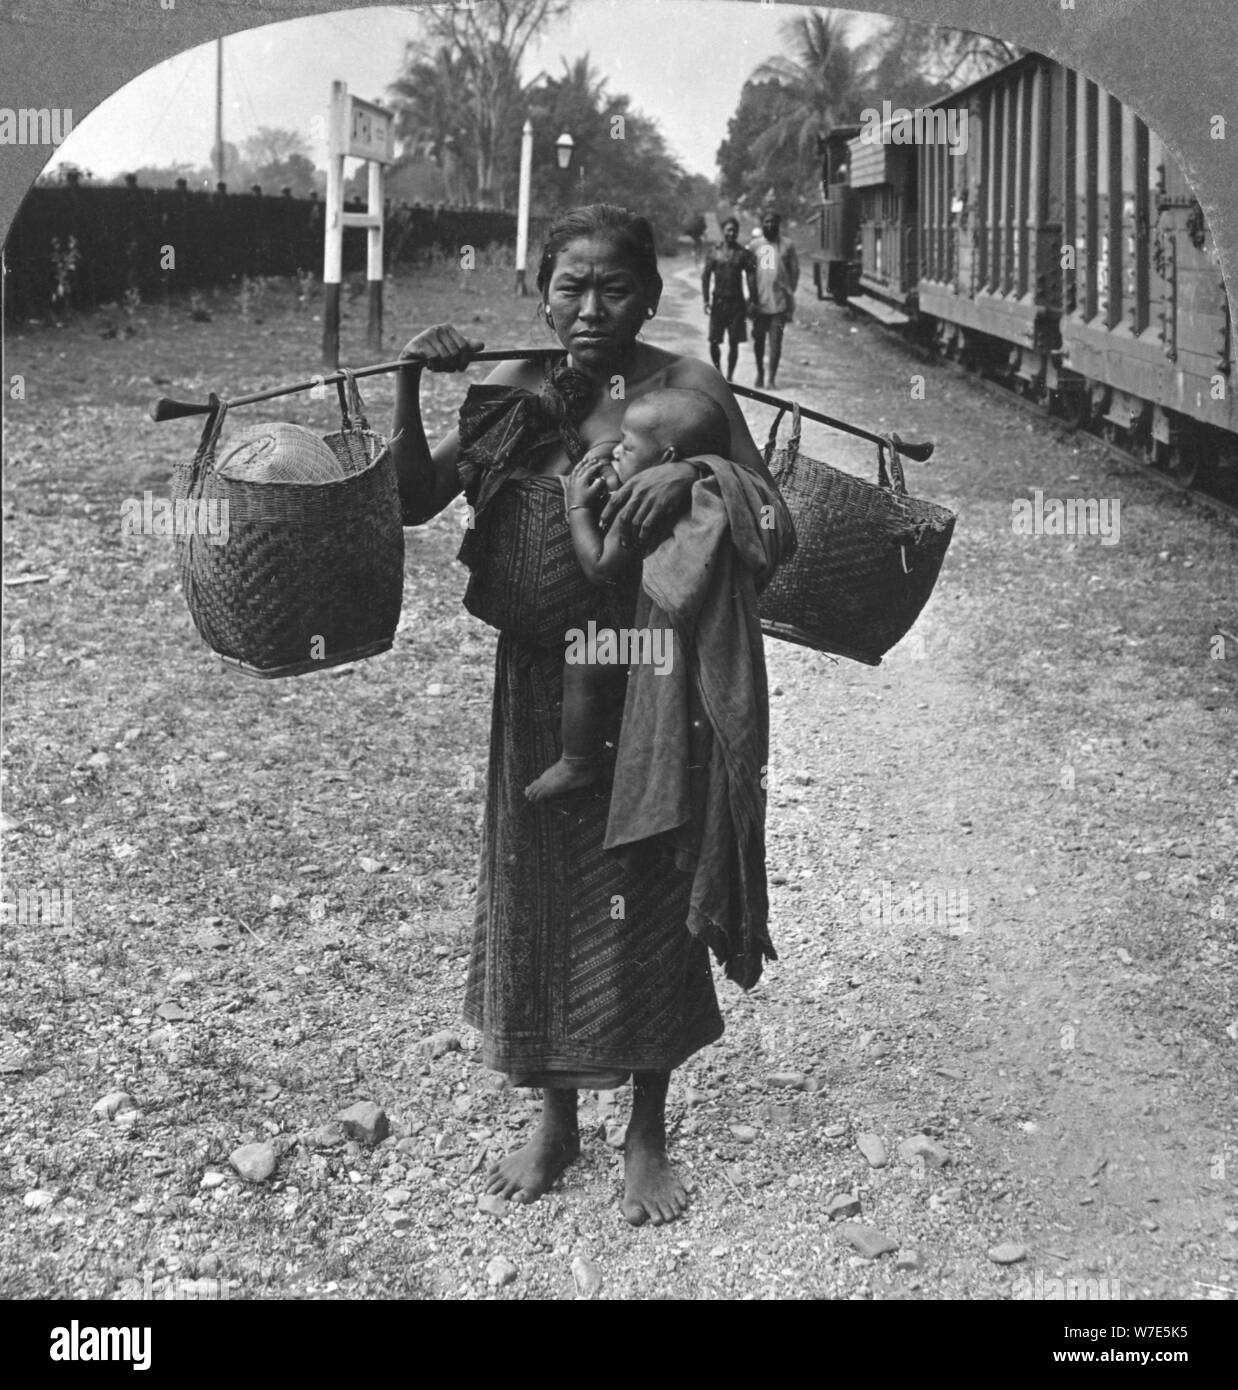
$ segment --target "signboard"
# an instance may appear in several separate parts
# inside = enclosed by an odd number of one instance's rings
[[[346,150],[349,156],[385,163],[392,163],[394,151],[394,134],[392,112],[351,95]]]
[[[367,234],[367,276],[369,300],[368,346],[379,351],[382,341],[382,285],[383,277],[384,165],[392,163],[394,152],[394,114],[373,103],[349,96],[346,84],[338,80],[332,84],[328,145],[324,257],[323,362],[333,371],[338,365],[343,236],[345,228],[363,228]],[[367,162],[367,207],[365,213],[344,211],[344,165],[349,156]]]

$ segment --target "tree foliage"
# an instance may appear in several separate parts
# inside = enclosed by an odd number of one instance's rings
[[[713,211],[717,191],[709,179],[687,173],[673,157],[656,122],[633,107],[628,95],[611,92],[587,53],[567,63],[557,75],[539,74],[523,85],[519,80],[520,64],[532,36],[565,6],[521,0],[427,16],[426,37],[407,46],[404,70],[390,88],[389,101],[397,115],[396,133],[409,166],[430,159],[440,170],[449,201],[516,207],[522,130],[526,117],[533,127],[532,198],[534,216],[546,217],[563,206],[598,201],[615,202],[651,217],[664,249],[673,249],[680,229],[692,215]],[[573,157],[568,171],[559,170],[555,143],[563,132],[572,135]]]
[[[506,206],[510,185],[506,155],[515,139],[517,144],[528,93],[520,77],[521,64],[531,41],[569,8],[569,0],[490,0],[484,5],[437,6],[424,11],[425,37],[406,46],[405,70],[390,87],[390,101],[397,114],[397,133],[406,144],[426,146],[449,182],[460,182],[473,202]]]
[[[864,108],[880,108],[883,100],[913,109],[972,81],[1020,55],[1012,44],[968,31],[893,19],[879,34],[854,42],[848,20],[832,11],[812,10],[788,18],[780,30],[785,51],[762,62],[744,86],[717,157],[723,196],[741,206],[755,207],[768,200],[799,213],[816,201],[819,177],[818,139],[836,125],[858,123]]]
[[[674,251],[680,230],[695,215],[713,211],[718,196],[711,180],[687,173],[672,155],[656,122],[633,107],[628,95],[608,93],[605,79],[596,72],[587,54],[564,66],[561,76],[544,78],[530,95],[529,114],[534,129],[533,204],[545,213],[563,206],[602,201],[618,204],[650,218],[663,251]],[[558,169],[555,143],[561,132],[570,133],[574,142],[572,164],[566,175]]]

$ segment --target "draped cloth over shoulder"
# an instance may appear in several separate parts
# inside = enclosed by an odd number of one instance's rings
[[[637,630],[671,628],[673,659],[668,670],[637,662],[629,676],[605,846],[633,864],[659,843],[673,846],[677,866],[693,875],[687,929],[708,943],[729,976],[747,990],[760,979],[764,959],[777,959],[769,934],[764,831],[769,708],[763,642],[755,600],[783,554],[794,548],[794,534],[775,491],[762,477],[718,456],[705,457],[711,475],[694,485],[690,510],[645,561],[635,620]]]
[[[562,444],[574,463],[586,452],[574,423],[582,395],[593,389],[587,380],[562,365],[547,369],[542,392],[486,383],[471,386],[459,414],[460,448],[458,470],[472,514],[458,556],[471,572],[464,600],[468,612],[534,648],[564,650],[565,632],[591,620],[612,625],[626,621],[622,614],[633,606],[640,575],[634,571],[614,588],[596,589],[587,584],[573,556],[566,528],[558,539],[567,547],[567,556],[549,555],[525,542],[517,508],[494,505],[502,492],[544,450]]]

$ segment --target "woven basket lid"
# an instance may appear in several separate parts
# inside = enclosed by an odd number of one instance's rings
[[[314,484],[338,480],[347,476],[344,467],[319,435],[307,427],[295,423],[277,422],[247,427],[232,438],[218,456],[216,472],[227,478],[258,482],[275,482],[297,484]]]

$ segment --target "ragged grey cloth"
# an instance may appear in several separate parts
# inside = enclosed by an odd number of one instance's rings
[[[709,944],[730,978],[748,990],[760,979],[764,959],[777,959],[769,936],[764,827],[769,708],[763,644],[756,599],[782,554],[794,548],[781,502],[763,477],[712,454],[703,458],[711,474],[694,485],[690,510],[645,561],[635,621],[637,630],[667,628],[673,632],[671,664],[636,663],[628,681],[605,844],[633,864],[660,842],[672,846],[678,866],[694,875],[687,928]]]

